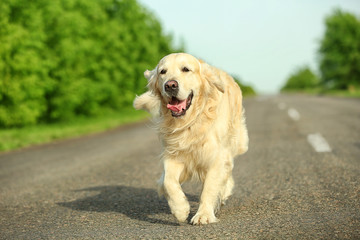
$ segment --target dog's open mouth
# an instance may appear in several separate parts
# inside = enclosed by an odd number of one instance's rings
[[[187,99],[183,100],[180,100],[175,97],[173,97],[167,105],[167,108],[170,109],[173,117],[179,117],[184,115],[191,105],[192,100],[193,96],[193,94],[192,90]]]

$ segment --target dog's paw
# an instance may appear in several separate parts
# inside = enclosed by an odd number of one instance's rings
[[[187,219],[190,212],[190,205],[186,202],[187,203],[183,203],[182,206],[173,207],[172,210],[173,215],[176,217],[179,222],[185,222]]]
[[[192,218],[191,223],[191,224],[196,225],[200,225],[205,224],[214,223],[218,221],[214,214],[212,213],[199,213],[199,212]]]

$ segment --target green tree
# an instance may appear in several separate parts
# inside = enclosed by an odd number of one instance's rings
[[[143,72],[157,64],[158,60],[168,53],[180,50],[173,48],[171,36],[164,33],[160,23],[153,15],[134,0],[98,0],[94,1],[82,0],[1,0],[0,5],[0,127],[18,127],[42,122],[65,121],[77,116],[94,116],[102,114],[107,111],[115,111],[124,107],[130,106],[135,94],[145,91],[146,80],[143,76]]]
[[[10,2],[5,0],[0,2],[0,99],[0,126],[9,126],[35,123],[46,110],[46,103],[44,96],[47,86],[47,82],[42,80],[47,76],[46,66],[46,62],[42,60],[43,41],[45,36],[41,29],[41,19],[40,14],[34,5],[28,4],[27,1],[14,1]]]
[[[337,8],[333,13],[326,18],[325,22],[326,26],[326,31],[321,41],[321,45],[319,50],[320,60],[320,67],[322,83],[329,88],[346,89],[355,86],[360,86],[360,20],[355,15],[343,11]]]
[[[314,88],[314,87],[318,86],[319,82],[319,81],[318,77],[314,74],[308,66],[304,66],[295,70],[288,78],[285,84],[282,88],[281,90],[283,91],[290,90],[297,90]]]

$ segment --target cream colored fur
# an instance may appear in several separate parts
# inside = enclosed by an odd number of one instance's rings
[[[248,136],[242,104],[242,94],[240,88],[228,74],[197,59],[189,54],[178,53],[168,55],[162,59],[154,70],[144,72],[145,76],[148,80],[149,91],[134,99],[134,108],[146,110],[154,115],[157,120],[157,127],[163,146],[162,159],[164,171],[159,183],[159,192],[165,196],[172,212],[179,221],[186,221],[190,211],[190,206],[181,187],[182,183],[193,178],[199,179],[203,184],[199,208],[196,214],[191,219],[192,224],[204,224],[216,222],[215,213],[232,193],[234,182],[232,177],[233,161],[235,156],[246,152],[248,148]],[[190,107],[184,116],[177,118],[172,116],[170,111],[166,106],[170,100],[164,89],[165,81],[176,80],[179,84],[178,99],[187,99],[192,90],[194,96]],[[187,72],[182,71],[182,67],[186,67],[191,71]],[[166,69],[166,74],[160,74],[162,69]]]

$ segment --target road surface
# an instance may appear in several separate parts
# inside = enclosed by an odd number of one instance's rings
[[[179,224],[171,214],[165,200],[158,198],[156,191],[156,180],[161,176],[161,166],[157,157],[160,152],[160,145],[156,134],[149,123],[135,124],[104,133],[73,140],[63,141],[13,152],[0,154],[0,239],[240,239],[360,239],[360,101],[356,99],[294,96],[252,97],[244,101],[250,138],[250,151],[236,159],[234,170],[235,187],[234,194],[218,215],[219,223],[194,227],[189,224]],[[199,184],[193,183],[183,185],[191,205],[191,218],[195,213],[198,205],[200,188]]]

